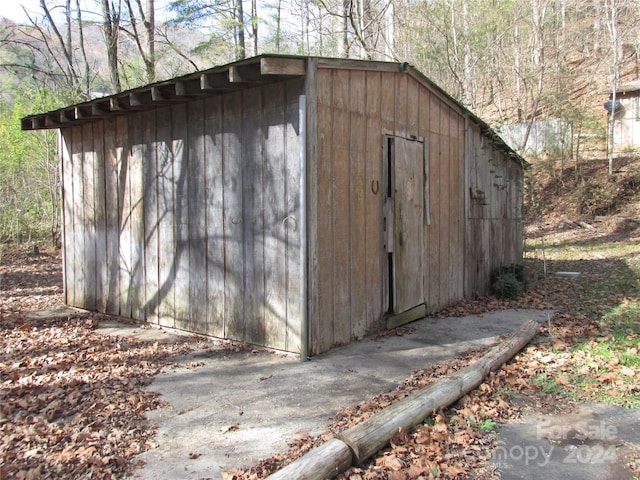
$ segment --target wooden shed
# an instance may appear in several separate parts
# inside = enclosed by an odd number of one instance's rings
[[[522,216],[523,161],[492,130],[409,64],[309,57],[264,55],[22,119],[23,130],[58,129],[64,209],[64,288],[68,305],[312,356],[360,337],[424,316],[462,299],[488,291],[492,268],[522,261]]]
[[[622,85],[616,90],[616,104],[614,109],[611,100],[614,95],[610,94],[610,101],[604,104],[609,113],[614,110],[615,118],[613,135],[614,137],[614,153],[632,152],[636,152],[640,150],[640,80],[636,80]]]

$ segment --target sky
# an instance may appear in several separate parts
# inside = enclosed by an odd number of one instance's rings
[[[23,5],[28,11],[37,12],[39,5],[39,0],[21,0],[17,1],[5,1],[0,9],[0,15],[6,18],[8,18],[14,21],[23,23],[28,21],[28,20],[23,10]]]
[[[0,9],[0,15],[19,23],[28,23],[28,18],[23,9],[25,9],[36,18],[42,17],[40,6],[40,0],[3,0]],[[98,3],[94,0],[81,0],[81,5],[83,5],[83,10],[92,11],[99,11]],[[156,6],[159,10],[170,1],[168,0],[156,0]],[[45,4],[50,5],[64,3],[62,0],[47,0]],[[157,12],[157,17],[163,18],[159,11]],[[75,6],[75,0],[71,3]]]

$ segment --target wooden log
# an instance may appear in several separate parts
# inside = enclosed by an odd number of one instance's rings
[[[503,342],[492,349],[472,365],[464,368],[451,375],[443,378],[370,417],[361,423],[341,433],[337,438],[313,450],[283,469],[267,478],[272,480],[289,478],[310,479],[331,478],[352,465],[347,463],[343,445],[351,449],[349,460],[359,464],[383,448],[400,428],[408,430],[420,423],[435,410],[448,406],[479,385],[490,372],[496,370],[518,352],[534,337],[538,330],[538,324],[531,320],[526,322]]]
[[[352,464],[352,456],[351,449],[341,440],[334,438],[307,453],[307,454],[278,471],[268,477],[269,480],[322,480],[328,478],[332,478],[339,473],[349,468]]]
[[[591,230],[595,229],[595,227],[583,221],[577,221],[579,222],[575,222],[582,228]]]
[[[538,330],[538,323],[529,320],[507,339],[473,364],[437,381],[426,388],[413,394],[365,420],[361,423],[341,433],[338,437],[351,447],[355,462],[359,464],[385,446],[399,429],[408,430],[420,423],[435,410],[448,406],[479,385],[490,371],[497,369],[528,343]]]

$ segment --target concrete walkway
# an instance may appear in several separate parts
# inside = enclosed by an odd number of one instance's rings
[[[523,417],[520,422],[501,425],[498,431],[498,441],[492,460],[503,480],[627,480],[635,477],[626,465],[640,449],[640,410],[599,404],[584,404],[571,414],[548,415],[530,414]]]
[[[401,336],[393,336],[364,340],[303,362],[296,359],[267,353],[233,352],[221,349],[213,349],[189,355],[183,359],[181,365],[159,375],[149,389],[160,393],[169,406],[152,412],[147,416],[159,427],[156,439],[159,446],[143,455],[145,466],[132,474],[135,479],[219,479],[223,470],[250,466],[265,458],[288,449],[287,442],[303,431],[315,436],[326,431],[331,418],[341,409],[393,389],[414,372],[475,348],[489,346],[500,335],[514,331],[526,320],[548,321],[549,311],[517,311],[511,310],[461,318],[427,318],[411,324],[416,330]]]

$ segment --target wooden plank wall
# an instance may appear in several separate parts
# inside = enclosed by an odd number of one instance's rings
[[[63,175],[65,286],[66,298],[70,305],[157,323],[167,326],[298,352],[300,348],[301,284],[300,248],[305,243],[300,237],[300,148],[299,101],[304,83],[298,79],[217,96],[210,96],[182,104],[119,116],[61,130],[60,140]]]
[[[316,215],[309,223],[310,250],[309,315],[311,338],[310,353],[319,353],[382,328],[384,315],[389,308],[388,265],[383,245],[382,211],[384,198],[383,134],[407,138],[418,137],[426,139],[428,153],[427,178],[429,195],[428,216],[424,225],[424,266],[415,272],[417,281],[423,281],[427,307],[436,310],[462,297],[464,289],[464,133],[464,118],[451,102],[427,90],[413,77],[403,72],[352,70],[320,67],[317,74],[317,157],[310,160],[308,179],[316,184],[310,189],[309,210]]]
[[[490,273],[494,268],[522,261],[523,235],[522,213],[523,171],[520,165],[508,158],[504,152],[495,149],[476,125],[470,125],[467,134],[468,161],[467,168],[469,207],[466,232],[466,266],[465,297],[488,293],[490,286]]]

